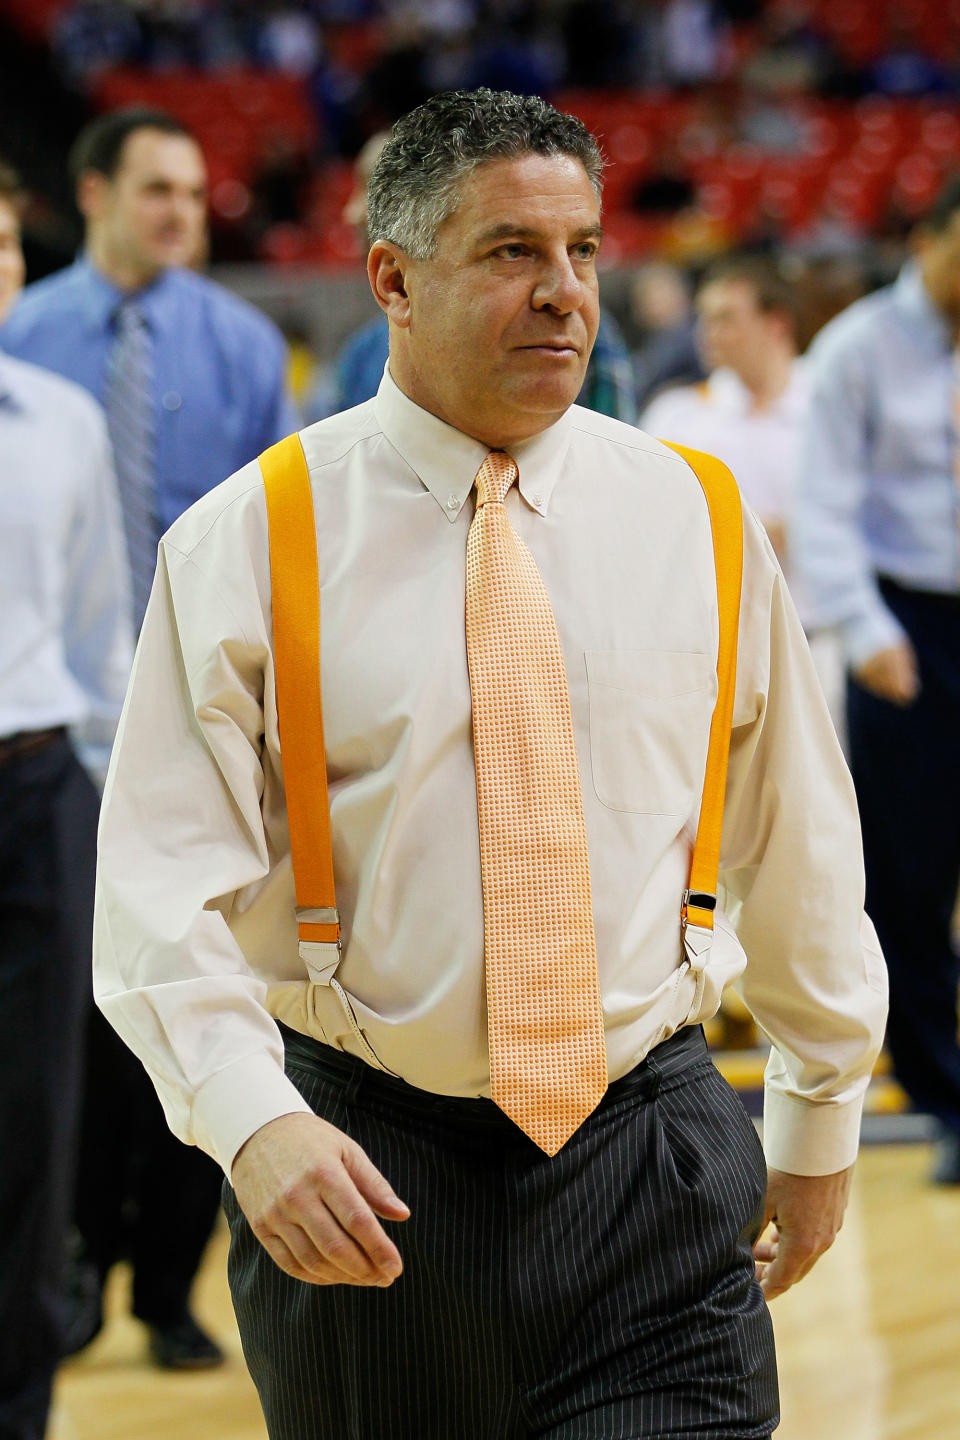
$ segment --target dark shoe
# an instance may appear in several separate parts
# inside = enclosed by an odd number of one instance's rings
[[[84,1259],[78,1248],[73,1248],[68,1257],[65,1282],[62,1354],[66,1358],[85,1349],[101,1331],[103,1323],[102,1296],[102,1280],[96,1266]]]
[[[151,1358],[161,1368],[176,1370],[203,1369],[216,1367],[224,1362],[224,1354],[220,1348],[197,1324],[189,1314],[169,1325],[149,1325],[149,1347]]]
[[[934,1150],[934,1163],[930,1177],[932,1183],[940,1185],[960,1185],[960,1134],[945,1131],[937,1141]]]

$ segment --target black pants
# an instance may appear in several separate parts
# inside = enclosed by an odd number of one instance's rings
[[[354,1137],[411,1207],[411,1219],[391,1227],[406,1270],[390,1289],[312,1286],[284,1275],[255,1240],[228,1186],[225,1200],[233,1234],[228,1271],[245,1351],[273,1440],[585,1440],[768,1437],[779,1416],[772,1330],[749,1250],[762,1216],[766,1172],[757,1136],[739,1101],[709,1061],[701,1031],[683,1031],[610,1091],[597,1111],[555,1158],[547,1158],[488,1100],[446,1100],[426,1094],[291,1032],[286,1032],[288,1072],[316,1112]]]
[[[64,737],[40,751],[8,760],[0,768],[0,1440],[40,1440],[45,1430],[52,1377],[61,1348],[63,1256],[70,1201],[84,1015],[90,1004],[90,952],[98,806],[97,794]]]
[[[917,653],[922,689],[917,701],[904,709],[879,698],[851,682],[848,697],[851,761],[862,821],[867,882],[866,907],[876,926],[889,969],[890,1001],[887,1041],[898,1078],[918,1108],[932,1114],[960,1137],[960,1048],[957,1043],[957,987],[960,970],[951,942],[951,919],[960,878],[960,598],[909,591],[886,580],[880,584],[884,598],[905,629]]]
[[[133,1267],[133,1312],[144,1322],[161,1325],[177,1321],[187,1309],[190,1290],[220,1207],[223,1172],[206,1154],[177,1140],[168,1129],[159,1100],[141,1063],[127,1048],[99,1012],[93,1010],[89,1021],[74,1221],[87,1259],[97,1268],[101,1286],[114,1261],[128,1257]]]

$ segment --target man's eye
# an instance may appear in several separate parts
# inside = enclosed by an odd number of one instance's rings
[[[526,254],[527,247],[518,243],[501,246],[496,253],[500,256],[505,258],[512,259],[519,258]]]
[[[593,242],[585,242],[574,247],[575,253],[578,259],[587,260],[593,259],[597,251],[597,245]]]

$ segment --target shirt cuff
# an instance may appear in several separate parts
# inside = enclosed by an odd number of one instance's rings
[[[881,603],[870,611],[844,623],[843,634],[846,656],[851,669],[855,669],[881,651],[902,644],[906,638],[905,632],[891,612]]]
[[[274,1059],[264,1053],[256,1053],[225,1067],[210,1078],[195,1095],[192,1108],[192,1131],[196,1143],[219,1163],[229,1180],[234,1159],[245,1141],[268,1122],[289,1113],[312,1113],[311,1108]]]
[[[863,1094],[842,1103],[813,1102],[792,1097],[767,1084],[765,1088],[763,1141],[768,1167],[791,1174],[809,1176],[834,1174],[854,1164],[858,1151]]]

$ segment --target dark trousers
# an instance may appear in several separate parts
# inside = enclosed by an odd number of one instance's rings
[[[288,1072],[316,1112],[356,1139],[412,1209],[409,1221],[390,1226],[404,1259],[405,1271],[391,1288],[315,1287],[284,1275],[255,1240],[228,1186],[224,1193],[232,1235],[228,1273],[248,1365],[260,1394],[271,1440],[590,1440],[767,1437],[779,1419],[772,1331],[750,1251],[762,1217],[766,1173],[759,1141],[738,1099],[711,1064],[701,1031],[685,1030],[612,1088],[598,1109],[554,1159],[546,1157],[489,1101],[433,1097],[290,1031],[285,1032]]]
[[[876,697],[851,681],[848,695],[849,745],[862,822],[867,882],[866,903],[886,957],[890,979],[890,1009],[887,1040],[897,1076],[917,1107],[933,1115],[960,1137],[960,1049],[957,1042],[957,987],[960,970],[951,942],[951,922],[960,876],[960,597],[916,593],[884,580],[881,587],[885,600],[906,631],[917,653],[922,689],[917,701],[904,709]]]
[[[177,1140],[168,1129],[161,1106],[144,1068],[97,1010],[90,1014],[74,1219],[86,1257],[97,1269],[101,1285],[115,1260],[129,1257],[133,1270],[133,1311],[143,1322],[159,1325],[173,1323],[187,1311],[191,1287],[219,1211],[222,1170],[204,1153]]]
[[[94,788],[63,737],[39,751],[7,760],[0,767],[0,1440],[39,1440],[45,1429],[53,1373],[61,1349],[63,1260],[71,1189],[84,1016],[90,1004],[90,957],[98,801]]]

